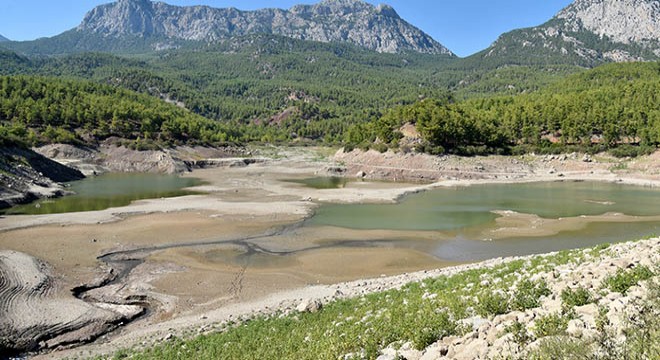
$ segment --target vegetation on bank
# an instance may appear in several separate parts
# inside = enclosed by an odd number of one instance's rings
[[[380,143],[390,147],[398,147],[402,135],[398,130],[406,123],[415,124],[422,137],[418,149],[432,153],[452,152],[462,154],[528,152],[557,152],[578,149],[585,151],[596,151],[619,148],[614,154],[631,155],[654,151],[660,142],[660,63],[635,63],[631,64],[610,64],[569,77],[536,93],[513,96],[454,101],[450,98],[423,100],[415,104],[395,108],[377,120],[366,124],[357,124],[347,131],[347,142],[359,146],[367,147],[374,143]],[[636,149],[624,145],[639,145]]]
[[[278,116],[263,118],[264,114],[250,110],[231,112],[236,119],[216,121],[202,117],[194,112],[216,116],[194,105],[191,112],[151,96],[123,89],[134,86],[136,91],[156,91],[159,86],[168,88],[170,97],[173,85],[163,79],[155,83],[148,73],[127,71],[133,75],[115,79],[122,87],[86,81],[28,76],[8,76],[0,78],[0,140],[3,144],[20,142],[29,145],[57,142],[88,144],[111,137],[128,139],[130,145],[140,149],[184,143],[222,144],[229,142],[319,142],[366,148],[415,150],[434,154],[453,153],[466,155],[500,153],[583,151],[593,152],[611,149],[616,156],[633,156],[654,151],[660,142],[660,63],[608,64],[574,75],[534,93],[517,95],[458,100],[448,91],[440,91],[425,99],[412,103],[413,98],[395,101],[411,104],[397,106],[383,114],[369,105],[374,99],[361,98],[359,94],[376,93],[368,96],[391,96],[377,90],[378,80],[363,80],[356,83],[371,83],[374,89],[356,92],[356,97],[339,97],[320,92],[316,94],[291,93],[291,107]],[[226,96],[235,96],[237,91],[259,103],[266,110],[280,105],[269,104],[268,96],[255,85],[234,83],[232,92],[224,85]],[[102,56],[93,61],[87,56],[65,60],[74,68],[94,67],[87,62],[115,67],[116,63],[135,62]],[[399,144],[402,135],[399,130],[406,123],[414,124],[422,136],[416,143]],[[339,108],[325,108],[320,104],[329,97]],[[360,89],[358,85],[340,83],[337,88]],[[170,62],[170,66],[191,60],[184,56],[181,60]],[[227,110],[233,106],[228,100],[226,106],[218,105],[217,109]],[[291,73],[304,70],[289,63]],[[361,62],[376,61],[361,57]],[[320,69],[331,66],[328,60]],[[308,81],[302,74],[299,82]]]
[[[462,320],[475,315],[490,317],[514,310],[524,311],[540,306],[540,298],[551,294],[544,280],[532,280],[535,274],[551,272],[561,265],[596,261],[609,251],[609,247],[601,245],[589,250],[563,251],[551,256],[538,256],[525,260],[516,260],[487,268],[466,270],[454,275],[442,276],[407,285],[400,290],[393,290],[330,303],[317,313],[277,314],[229,324],[219,332],[201,336],[189,340],[175,339],[144,350],[126,350],[116,353],[113,358],[152,359],[307,359],[376,358],[381,350],[394,343],[399,344],[410,342],[418,349],[423,349],[445,336],[464,334],[473,330]],[[650,311],[643,320],[645,328],[636,323],[626,324],[626,342],[613,346],[613,336],[604,326],[596,342],[600,352],[592,354],[586,353],[594,344],[578,343],[582,340],[557,342],[557,335],[565,335],[568,321],[574,317],[574,307],[594,302],[595,291],[625,291],[616,284],[625,283],[628,287],[657,275],[657,270],[639,267],[643,270],[623,270],[602,282],[600,290],[577,289],[564,291],[561,295],[563,311],[537,319],[535,327],[531,331],[515,320],[504,332],[511,334],[513,345],[525,346],[535,339],[541,339],[540,346],[529,355],[536,359],[556,358],[555,353],[592,359],[644,358],[638,354],[658,354],[660,341],[660,324]],[[659,306],[660,284],[654,283],[645,307]]]

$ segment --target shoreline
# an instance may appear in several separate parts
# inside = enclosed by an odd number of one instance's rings
[[[324,162],[310,161],[309,156],[293,155],[284,159],[265,161],[239,168],[212,168],[195,170],[185,175],[211,181],[202,187],[208,194],[166,199],[141,200],[124,207],[86,213],[16,216],[0,219],[0,243],[15,251],[23,251],[52,265],[56,274],[64,278],[60,286],[64,290],[76,285],[93,282],[100,275],[97,257],[115,251],[128,250],[149,244],[154,246],[262,234],[273,227],[302,222],[322,203],[396,203],[407,195],[442,187],[494,184],[567,181],[598,181],[640,186],[660,187],[660,175],[650,179],[646,174],[618,174],[602,170],[602,164],[592,164],[597,170],[571,172],[561,168],[559,174],[547,174],[538,169],[522,178],[490,178],[474,179],[451,179],[424,184],[412,183],[369,181],[382,179],[375,173],[365,176],[367,182],[350,183],[343,189],[318,190],[280,181],[284,179],[329,175],[337,160]],[[283,272],[252,267],[246,269],[231,262],[224,264],[207,263],[212,252],[202,246],[185,250],[172,249],[144,257],[150,260],[137,267],[125,285],[135,291],[118,294],[127,297],[143,292],[159,303],[158,317],[134,322],[108,335],[103,335],[100,341],[65,351],[56,351],[45,356],[71,356],[79,352],[104,348],[131,338],[138,342],[135,336],[162,328],[160,324],[183,324],[188,328],[196,328],[212,317],[206,315],[212,307],[219,313],[251,308],[262,301],[270,301],[266,306],[271,309],[275,300],[322,290],[328,292],[340,284],[364,291],[379,290],[362,284],[373,280],[360,280],[344,283],[341,277],[320,276],[319,264],[327,264],[325,258],[352,258],[358,249],[339,249],[325,254],[323,258],[298,255],[289,259],[296,265]],[[427,274],[453,264],[422,260],[422,251],[394,254],[379,250],[377,258],[384,258],[380,263],[367,263],[373,268],[381,268],[389,263],[396,264],[406,257],[414,258]],[[202,284],[212,282],[241,283],[238,295],[223,296],[226,290],[216,286],[202,296],[181,296],[194,290],[194,281]],[[70,254],[50,254],[48,242],[63,242],[77,249]],[[241,247],[217,252],[218,259],[230,259],[243,251]],[[385,272],[392,274],[408,273],[400,264]],[[322,277],[325,284],[319,288],[309,286]],[[510,161],[511,158],[494,157],[494,162]],[[285,238],[281,246],[296,246]],[[183,255],[193,265],[181,265]],[[38,239],[43,239],[42,246],[32,244]],[[83,265],[81,270],[73,270],[77,264]],[[164,285],[171,290],[161,294]],[[100,294],[100,299],[107,298],[107,294]],[[372,272],[375,280],[380,274]],[[374,240],[380,235],[374,231]],[[151,342],[160,340],[151,336]],[[66,290],[59,294],[66,297]]]

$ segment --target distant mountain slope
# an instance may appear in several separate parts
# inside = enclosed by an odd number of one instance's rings
[[[324,42],[346,42],[383,53],[413,52],[451,55],[450,51],[428,35],[399,17],[392,7],[385,5],[374,6],[361,0],[325,0],[313,5],[296,5],[288,10],[276,9],[264,9],[253,11],[241,11],[234,8],[219,9],[206,6],[181,7],[148,0],[119,0],[113,3],[99,6],[90,11],[78,27],[53,38],[16,45],[13,49],[30,53],[65,53],[85,51],[111,51],[160,50],[183,46],[188,42],[212,43],[238,36],[254,34],[273,34],[297,39]]]
[[[502,35],[495,43],[485,50],[470,57],[465,64],[484,66],[497,66],[515,64],[523,65],[532,64],[568,64],[586,66],[593,66],[606,62],[616,62],[654,60],[660,59],[660,0],[577,0],[547,22],[537,27],[516,30]]]
[[[0,36],[0,42],[2,42],[11,41],[5,37],[1,35]]]

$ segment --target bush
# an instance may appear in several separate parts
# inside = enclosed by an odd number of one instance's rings
[[[534,333],[537,338],[543,338],[541,337],[560,335],[564,334],[567,328],[569,319],[559,314],[553,314],[544,316],[536,320]]]
[[[513,296],[511,307],[515,310],[522,311],[540,306],[539,298],[543,296],[547,296],[551,293],[545,281],[537,281],[523,280],[518,285]]]
[[[478,297],[478,303],[476,307],[477,313],[482,316],[497,315],[504,314],[509,311],[509,299],[506,295],[494,292],[488,292],[483,294]]]
[[[518,321],[515,321],[510,325],[506,327],[505,332],[513,334],[513,341],[517,344],[523,348],[527,346],[531,340],[531,337],[526,328],[525,324]]]
[[[565,309],[569,309],[576,306],[582,306],[593,302],[593,299],[589,291],[583,287],[578,287],[574,289],[567,288],[562,291],[561,295],[562,303]]]
[[[613,291],[618,293],[625,294],[629,288],[636,285],[641,281],[651,278],[654,274],[647,266],[638,266],[630,270],[619,269],[616,274],[608,277],[604,281],[604,287],[608,288]]]
[[[637,146],[625,144],[609,150],[610,154],[618,158],[635,157],[652,154],[657,148],[650,146]]]

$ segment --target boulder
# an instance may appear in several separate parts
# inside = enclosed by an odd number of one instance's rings
[[[315,299],[305,299],[296,307],[297,311],[302,312],[315,313],[321,310],[322,308],[322,304],[319,300]]]

